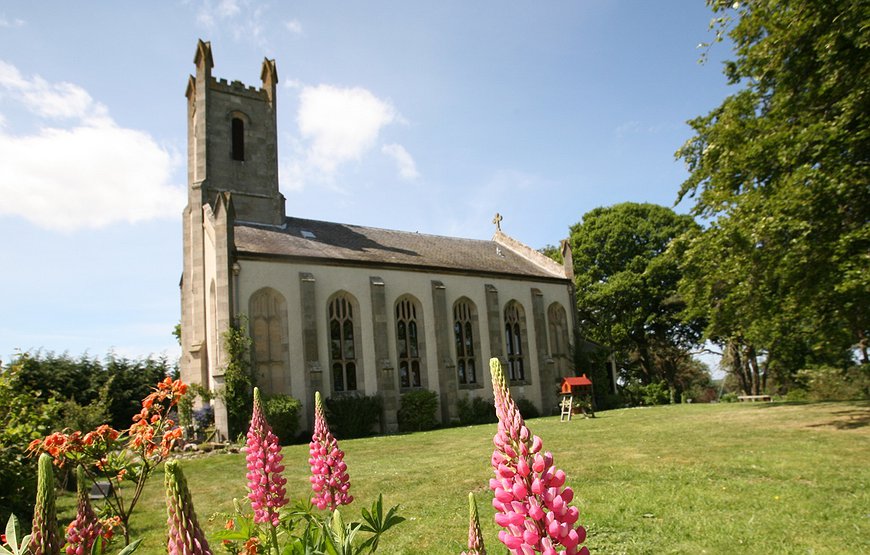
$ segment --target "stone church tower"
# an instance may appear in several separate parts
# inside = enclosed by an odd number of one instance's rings
[[[188,203],[183,213],[183,272],[181,284],[182,379],[218,392],[224,384],[227,358],[221,339],[237,317],[246,316],[254,378],[265,395],[289,394],[302,402],[299,430],[312,430],[314,392],[319,391],[327,400],[359,395],[378,396],[381,402],[380,431],[396,431],[403,395],[418,390],[431,390],[438,398],[438,419],[445,424],[457,421],[460,403],[491,396],[488,358],[499,357],[506,368],[513,396],[531,401],[546,414],[555,408],[560,376],[573,375],[574,305],[570,255],[563,266],[502,232],[499,217],[492,240],[463,239],[287,216],[278,181],[276,106],[277,69],[274,60],[263,60],[260,88],[213,78],[211,44],[199,40],[194,58],[195,74],[188,79]],[[217,397],[214,404],[216,429],[227,438],[227,410]]]
[[[184,263],[182,281],[182,379],[191,383],[209,384],[211,390],[222,384],[221,369],[225,363],[221,343],[221,330],[226,330],[235,311],[230,305],[233,296],[232,263],[230,259],[234,220],[278,226],[284,221],[285,198],[279,191],[278,174],[276,106],[277,71],[275,61],[264,59],[261,72],[262,88],[248,87],[238,81],[217,80],[212,75],[213,61],[210,43],[199,40],[194,58],[197,73],[189,78],[186,93],[188,108],[188,203],[183,213]],[[225,426],[225,410],[219,404],[215,407],[217,427]]]

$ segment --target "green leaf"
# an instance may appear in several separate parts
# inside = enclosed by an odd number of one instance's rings
[[[118,553],[118,555],[129,555],[136,551],[143,540],[140,538],[126,546],[123,550]]]
[[[250,531],[240,530],[221,530],[213,534],[214,539],[224,541],[222,540],[237,541],[241,540],[244,541],[248,540],[251,536]]]
[[[385,517],[383,513],[382,493],[373,504],[371,511],[364,509],[361,512],[365,523],[359,526],[359,530],[372,533],[373,535],[361,544],[361,548],[370,548],[371,553],[376,551],[379,543],[380,536],[390,528],[404,521],[405,518],[397,515],[398,506],[391,507],[387,512]]]
[[[20,549],[19,553],[24,554],[26,553],[32,538],[31,533],[22,538],[20,544],[19,549]]]
[[[339,544],[344,544],[346,537],[346,531],[343,519],[339,510],[335,509],[331,522],[332,530],[334,536],[337,540]]]
[[[11,513],[6,526],[6,536],[8,545],[11,547],[14,553],[19,553],[18,536],[20,532],[20,524],[17,517]]]
[[[93,555],[103,555],[105,546],[105,541],[103,537],[98,535],[91,547],[90,554]]]

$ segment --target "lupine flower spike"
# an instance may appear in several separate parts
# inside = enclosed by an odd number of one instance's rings
[[[61,542],[57,527],[54,479],[52,463],[52,457],[44,453],[38,458],[38,478],[36,503],[34,513],[29,555],[56,555],[60,553]]]
[[[326,420],[320,393],[315,392],[315,422],[314,431],[310,445],[310,455],[309,462],[312,474],[310,478],[315,495],[312,499],[313,503],[321,510],[327,508],[333,511],[340,505],[346,505],[352,503],[353,497],[348,492],[350,485],[346,462],[343,461],[344,453],[338,446],[337,441],[331,433]]]
[[[568,505],[573,498],[573,491],[564,485],[566,477],[564,472],[553,465],[553,455],[549,452],[542,453],[542,440],[531,434],[510,394],[499,360],[493,357],[490,362],[496,412],[498,417],[498,431],[494,439],[495,448],[491,461],[496,477],[490,480],[490,486],[494,493],[495,522],[506,529],[499,531],[499,538],[509,549],[512,554],[542,553],[546,555],[564,554],[569,555],[588,555],[588,548],[579,546],[585,540],[586,532],[582,526],[576,525],[579,514],[577,508]]]
[[[165,480],[169,535],[168,536],[168,555],[212,555],[211,551],[204,535],[198,524],[192,501],[184,475],[178,462],[173,459],[165,463]]]
[[[258,523],[270,523],[276,528],[279,524],[279,509],[287,503],[285,484],[287,480],[281,475],[285,467],[280,464],[283,457],[278,439],[273,432],[265,417],[259,389],[254,387],[254,405],[250,427],[247,434],[246,453],[248,487],[250,491],[248,495],[254,514],[254,520]]]
[[[67,555],[79,555],[90,554],[93,543],[102,532],[102,526],[92,508],[89,498],[88,482],[83,467],[78,466],[76,470],[77,494],[77,510],[75,519],[68,526],[66,532],[66,543],[65,551]]]
[[[486,555],[486,551],[480,526],[477,508],[473,493],[469,493],[469,520],[468,547],[468,551],[463,551],[461,555]]]

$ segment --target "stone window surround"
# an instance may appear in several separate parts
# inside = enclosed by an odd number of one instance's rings
[[[340,290],[330,296],[325,306],[327,353],[329,357],[328,372],[324,372],[328,377],[331,395],[339,396],[365,393],[364,366],[360,341],[362,337],[360,304],[354,295],[344,290]],[[333,379],[333,366],[336,361],[332,357],[330,305],[341,297],[345,297],[351,309],[351,322],[353,333],[353,341],[356,388],[352,390],[335,391]],[[344,358],[339,362],[345,363]]]
[[[428,389],[428,376],[426,366],[426,347],[424,317],[422,305],[418,299],[412,295],[407,293],[399,296],[394,303],[395,326],[393,330],[396,347],[396,364],[398,384],[400,392],[424,389]],[[415,324],[417,336],[417,357],[405,356],[404,360],[410,364],[414,357],[418,363],[420,375],[420,386],[403,386],[401,382],[401,364],[404,358],[400,356],[399,335],[399,307],[402,302],[409,302],[414,312],[413,320]],[[411,320],[406,320],[409,324]]]
[[[508,319],[508,313],[510,309],[516,307],[517,323],[519,328],[520,342],[520,351],[519,358],[522,363],[523,369],[523,378],[515,380],[509,379],[509,386],[529,385],[532,383],[531,374],[531,369],[529,356],[528,333],[525,310],[522,304],[514,299],[512,299],[505,304],[502,312],[504,325],[501,332],[506,332],[509,324]],[[509,355],[510,347],[506,342],[504,360],[510,364],[509,357],[516,355]],[[510,368],[507,369],[508,378],[510,378]]]
[[[455,326],[457,322],[457,309],[460,303],[465,303],[469,310],[469,321],[471,325],[473,357],[469,357],[473,360],[475,367],[475,381],[463,383],[459,382],[457,370],[456,378],[459,389],[467,390],[474,389],[481,389],[483,386],[483,373],[485,369],[482,365],[478,313],[476,304],[466,296],[461,296],[453,304],[453,328],[452,326],[453,345],[457,369],[460,360],[460,354],[457,350],[455,338]]]

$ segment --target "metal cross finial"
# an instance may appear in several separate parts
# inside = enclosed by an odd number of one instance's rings
[[[500,224],[503,219],[503,217],[498,213],[497,212],[492,221],[496,226],[498,231],[502,230],[501,229]]]

